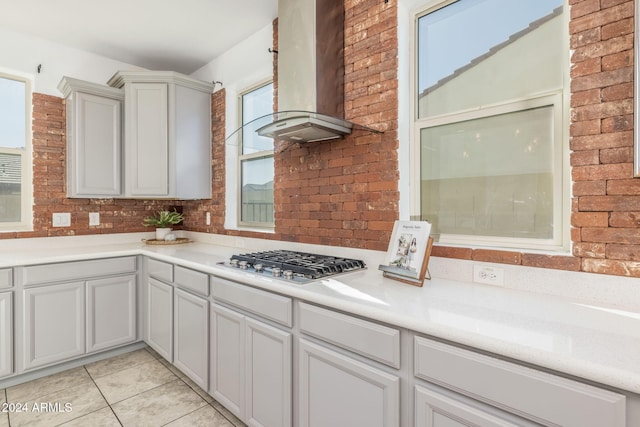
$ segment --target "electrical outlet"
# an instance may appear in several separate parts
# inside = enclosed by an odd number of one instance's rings
[[[100,216],[99,212],[92,212],[90,213],[89,214],[89,226],[96,226],[100,225]]]
[[[52,218],[52,226],[55,227],[70,227],[71,225],[71,217],[70,213],[53,213]]]
[[[497,285],[501,286],[504,285],[504,269],[482,265],[474,265],[473,272],[473,282],[483,284]]]
[[[206,212],[205,220],[206,224],[207,225],[211,225],[211,216],[210,212]]]

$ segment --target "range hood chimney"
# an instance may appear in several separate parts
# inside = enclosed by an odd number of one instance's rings
[[[257,129],[259,135],[280,139],[299,142],[309,142],[340,138],[350,133],[354,125],[344,119],[344,0],[279,0],[278,19],[278,47],[277,51],[278,77],[278,112],[273,115],[274,121]]]

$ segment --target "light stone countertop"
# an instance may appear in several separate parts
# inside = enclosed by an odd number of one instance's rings
[[[189,234],[190,238],[204,240],[182,245],[160,246],[146,245],[140,241],[141,237],[152,238],[149,233],[76,238],[19,239],[12,241],[0,241],[0,268],[25,265],[140,254],[192,268],[229,279],[422,333],[631,392],[640,393],[640,309],[635,308],[635,301],[617,306],[610,303],[592,302],[587,299],[530,292],[526,290],[482,285],[437,276],[418,287],[383,278],[377,266],[384,257],[384,253],[344,248],[321,247],[268,240]],[[277,248],[300,250],[364,259],[369,269],[297,285],[268,277],[256,276],[216,265],[233,254]],[[640,294],[640,279],[613,280],[628,292],[629,285],[633,286],[631,295]],[[606,284],[612,277],[600,277]],[[579,283],[586,276],[576,275]]]

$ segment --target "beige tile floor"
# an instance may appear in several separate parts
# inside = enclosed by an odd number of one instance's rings
[[[127,427],[157,427],[161,426],[178,427],[239,427],[245,425],[178,370],[148,347],[136,351],[76,368],[5,389],[0,389],[0,407],[4,407],[9,412],[0,412],[0,427],[51,427],[55,426],[76,427],[122,426]],[[4,403],[15,404],[8,407]]]

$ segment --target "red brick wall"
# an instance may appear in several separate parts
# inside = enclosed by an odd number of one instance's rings
[[[224,229],[224,143],[218,141],[224,141],[224,91],[218,91],[213,96],[213,117],[214,199],[210,202],[188,202],[184,204],[187,217],[185,222],[191,230],[319,244],[386,250],[394,220],[398,218],[397,99],[397,13],[396,4],[370,1],[345,1],[345,107],[347,119],[385,132],[380,135],[358,130],[342,140],[310,144],[276,143],[274,189],[275,217],[275,234],[268,234]],[[277,105],[277,55],[274,55],[274,104]],[[204,226],[204,211],[212,211],[212,226]],[[277,20],[274,24],[273,48],[277,50]],[[190,215],[195,210],[192,222]]]
[[[593,1],[572,1],[570,27],[572,55],[571,142],[571,155],[573,190],[572,239],[574,243],[574,255],[581,260],[580,270],[640,277],[640,179],[633,179],[633,69],[634,1],[609,0]]]
[[[348,120],[385,132],[380,135],[358,130],[342,140],[302,145],[285,143],[276,146],[275,165],[275,186],[276,232],[282,240],[383,250],[387,248],[393,223],[398,217],[397,90],[397,10],[395,2],[345,0],[345,115]]]
[[[397,99],[397,14],[395,1],[345,0],[345,111],[348,119],[385,131],[381,136],[357,130],[345,140],[298,146],[277,145],[275,160],[276,234],[267,234],[224,230],[225,147],[224,143],[225,93],[219,90],[212,97],[213,161],[213,200],[183,202],[188,230],[386,250],[393,221],[398,218]],[[633,0],[570,0],[571,74],[571,112],[570,135],[572,190],[571,238],[573,243],[573,256],[556,256],[507,251],[435,246],[433,256],[640,277],[640,179],[632,178],[633,144]],[[140,223],[149,212],[166,206],[168,202],[128,200],[72,200],[64,197],[64,101],[58,98],[34,94],[34,135],[35,231],[31,233],[0,233],[1,238],[139,231],[147,230]],[[52,212],[72,212],[72,228],[51,228]],[[100,227],[88,227],[89,211],[100,211],[102,223]],[[212,212],[212,225],[204,225],[205,211]],[[274,32],[274,48],[277,48],[277,23]]]
[[[32,98],[33,112],[32,126],[34,201],[34,232],[20,232],[0,233],[0,238],[16,238],[61,236],[124,232],[151,231],[142,225],[143,218],[149,216],[151,212],[168,207],[170,203],[161,201],[114,199],[70,199],[66,197],[66,165],[65,104],[62,98],[35,93]],[[58,212],[70,212],[72,227],[52,227],[52,214]],[[89,227],[88,212],[100,212],[100,226]]]

